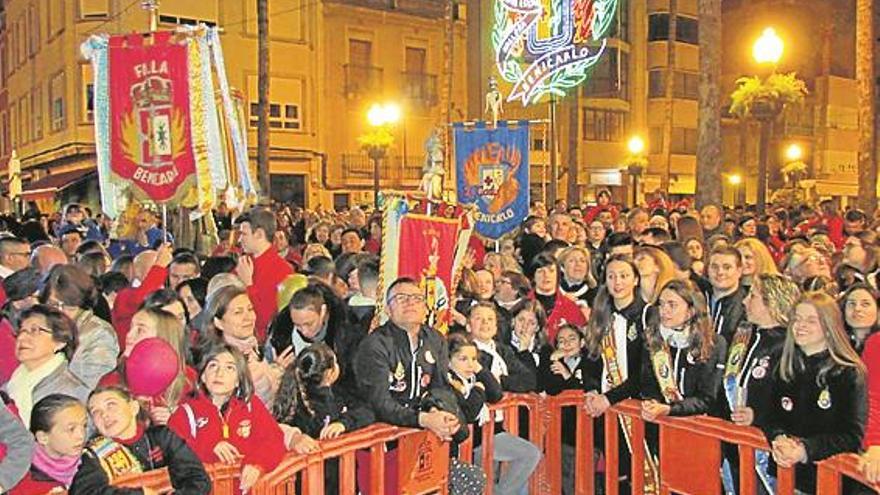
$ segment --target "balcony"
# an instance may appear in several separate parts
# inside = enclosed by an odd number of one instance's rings
[[[437,104],[438,100],[438,76],[425,73],[402,72],[403,84],[403,96],[412,102],[425,107],[431,107]]]
[[[348,153],[339,155],[338,161],[331,160],[331,165],[327,171],[327,183],[332,187],[339,187],[351,189],[368,189],[372,188],[374,172],[374,164],[365,153]],[[380,162],[379,172],[381,187],[395,189],[412,188],[416,186],[421,179],[424,156],[408,156],[405,162],[401,155],[390,155]]]
[[[345,74],[345,96],[350,99],[360,98],[366,95],[377,92],[382,89],[383,79],[383,68],[367,65],[344,64],[343,67]]]

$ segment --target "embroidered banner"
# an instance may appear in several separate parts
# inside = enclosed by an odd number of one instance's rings
[[[529,200],[529,126],[527,121],[520,121],[515,128],[508,127],[507,123],[502,121],[496,128],[486,128],[484,123],[479,123],[473,128],[466,128],[458,123],[454,126],[457,187],[458,200],[463,204],[470,204],[476,207],[475,220],[477,233],[490,239],[497,239],[519,226],[528,214]]]
[[[111,37],[109,41],[109,74],[110,138],[111,172],[122,180],[130,181],[135,199],[166,203],[179,203],[194,188],[196,179],[196,164],[191,138],[190,96],[187,43],[173,40],[171,32],[161,32],[147,38],[139,34]]]
[[[452,205],[439,204],[433,206],[434,214],[428,214],[425,204],[395,196],[387,196],[388,200],[383,211],[383,229],[379,286],[379,292],[382,296],[380,306],[384,303],[384,292],[393,281],[400,277],[409,277],[417,281],[424,292],[428,309],[427,323],[444,334],[451,322],[451,298],[461,270],[462,262],[472,230],[470,213]],[[377,314],[382,312],[377,307]]]

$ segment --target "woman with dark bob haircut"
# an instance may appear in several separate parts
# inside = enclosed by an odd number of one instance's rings
[[[91,388],[95,387],[104,375],[115,369],[120,348],[115,331],[109,323],[95,315],[92,310],[99,294],[94,279],[80,267],[73,265],[57,265],[51,269],[40,294],[40,302],[56,308],[76,323],[79,342],[77,351],[70,360],[70,371]]]

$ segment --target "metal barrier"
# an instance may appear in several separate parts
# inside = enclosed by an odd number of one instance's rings
[[[427,492],[447,493],[448,446],[426,431],[376,424],[333,440],[321,442],[321,451],[307,455],[288,454],[276,470],[262,477],[251,492],[255,495],[284,495],[296,493],[300,482],[300,493],[324,494],[324,468],[326,460],[339,459],[339,494],[357,494],[355,454],[366,449],[370,456],[370,494],[383,494],[385,489],[385,444],[398,441],[400,467],[397,492],[406,495],[416,495]],[[769,448],[762,432],[756,428],[739,426],[707,415],[682,418],[663,417],[653,422],[659,426],[659,494],[682,493],[700,494],[721,492],[720,470],[722,461],[722,442],[738,448],[740,495],[757,494],[757,479],[755,475],[755,450]],[[530,394],[509,394],[489,411],[503,411],[505,430],[519,436],[521,414],[528,412],[528,439],[544,452],[544,458],[530,481],[530,493],[559,495],[562,491],[562,417],[564,407],[574,407],[576,424],[574,486],[576,494],[594,494],[596,466],[594,424],[583,408],[584,396],[581,391],[567,391],[557,396]],[[646,422],[642,419],[640,401],[627,400],[609,409],[604,416],[605,489],[608,495],[620,494],[619,431],[621,417],[630,418],[631,445],[644,445]],[[817,494],[838,495],[843,493],[843,478],[850,478],[880,492],[880,484],[870,485],[860,473],[858,454],[842,454],[817,463]],[[207,468],[214,484],[213,495],[236,494],[240,466],[212,465]],[[113,485],[152,488],[161,492],[171,489],[166,469],[120,479]],[[633,448],[629,477],[632,494],[645,494],[645,448]],[[482,464],[490,481],[494,478],[493,448],[494,430],[491,423],[482,428]],[[784,495],[794,494],[794,469],[778,469],[777,494]],[[459,457],[466,462],[473,459],[473,435],[459,447]],[[489,482],[485,494],[493,493]]]

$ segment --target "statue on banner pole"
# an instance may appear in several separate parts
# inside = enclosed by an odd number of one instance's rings
[[[497,123],[503,112],[503,96],[498,87],[498,82],[494,76],[490,76],[489,81],[489,90],[486,95],[485,100],[486,104],[484,112],[491,115],[492,126],[497,127]]]
[[[434,201],[439,201],[442,199],[443,179],[445,174],[444,163],[444,151],[440,133],[436,128],[429,137],[425,145],[426,156],[422,180],[421,178],[420,189],[426,196],[429,202]]]

